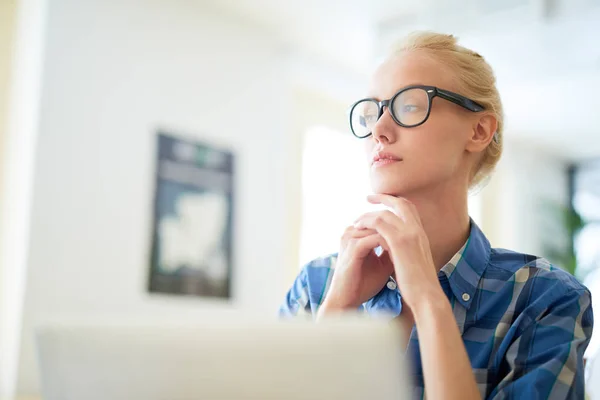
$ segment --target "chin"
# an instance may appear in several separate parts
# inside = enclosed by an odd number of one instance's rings
[[[370,182],[373,193],[378,194],[385,194],[400,197],[409,198],[420,193],[424,193],[428,192],[440,182],[439,180],[431,179],[431,176],[425,176],[422,174],[405,172],[401,173],[391,173],[387,171],[371,171],[370,176]]]
[[[395,163],[390,165],[377,168],[371,168],[369,175],[371,188],[374,194],[383,194],[395,196],[403,196],[415,189],[415,185],[419,182],[415,182],[415,175],[405,168],[401,169],[396,166],[401,163],[399,163]]]
[[[371,186],[373,193],[378,194],[383,194],[395,196],[405,196],[410,193],[415,189],[413,185],[408,184],[408,182],[400,182],[399,180],[391,181],[382,180],[376,179],[371,179]]]
[[[433,183],[430,181],[417,180],[415,176],[411,177],[405,174],[401,175],[389,176],[377,174],[371,174],[370,178],[371,188],[374,194],[385,194],[399,197],[410,198],[419,193],[427,192],[429,187],[430,189]]]

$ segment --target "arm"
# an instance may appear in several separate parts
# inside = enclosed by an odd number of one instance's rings
[[[284,301],[279,308],[279,317],[292,317],[306,313],[310,313],[311,307],[307,278],[306,267],[304,267],[295,280],[292,286],[287,293]]]
[[[510,345],[506,353],[505,361],[508,372],[490,395],[489,399],[545,399],[556,400],[584,398],[584,377],[583,354],[590,340],[593,327],[593,317],[590,292],[584,289],[571,289],[538,314],[536,319],[522,330]]]
[[[290,317],[300,315],[310,315],[314,318],[325,313],[348,310],[357,310],[360,304],[372,297],[384,286],[393,270],[392,264],[382,265],[380,260],[373,254],[372,249],[377,246],[380,240],[379,236],[370,232],[359,232],[349,229],[342,238],[341,253],[313,260],[303,268],[288,292],[284,301],[279,310],[279,316],[284,317]]]
[[[404,301],[412,312],[418,331],[425,386],[428,398],[439,399],[456,399],[465,400],[481,398],[466,350],[449,302],[439,284],[428,241],[415,206],[406,200],[386,195],[378,195],[369,197],[370,202],[382,203],[395,211],[380,211],[366,214],[358,220],[355,226],[360,229],[374,229],[384,238],[384,249],[389,253],[393,263],[397,281]]]
[[[421,297],[416,299],[412,308],[419,336],[419,344],[424,375],[424,382],[428,398],[437,399],[481,399],[480,394],[471,368],[471,364],[449,302],[438,284],[438,288],[422,289]]]

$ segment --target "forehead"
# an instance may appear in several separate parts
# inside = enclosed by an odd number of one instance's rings
[[[431,56],[423,52],[414,51],[392,56],[379,66],[372,76],[370,82],[368,95],[381,100],[389,98],[402,88],[407,86],[420,84],[434,86],[448,90],[456,91],[455,75],[451,69]]]

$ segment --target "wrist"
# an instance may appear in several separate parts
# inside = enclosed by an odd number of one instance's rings
[[[428,288],[422,288],[414,292],[417,295],[413,297],[410,302],[407,302],[413,314],[416,324],[420,320],[438,315],[452,314],[452,308],[445,294],[440,287],[432,287]]]
[[[355,306],[351,304],[346,302],[340,301],[328,295],[319,308],[317,312],[317,320],[325,315],[329,315],[357,309],[358,305]]]

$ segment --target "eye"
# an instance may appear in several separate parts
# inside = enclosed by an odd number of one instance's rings
[[[373,114],[368,114],[370,115],[365,115],[360,117],[360,124],[365,127],[369,126],[377,122],[377,116]]]
[[[405,104],[402,107],[402,112],[405,113],[409,113],[418,111],[421,108],[417,105]]]

